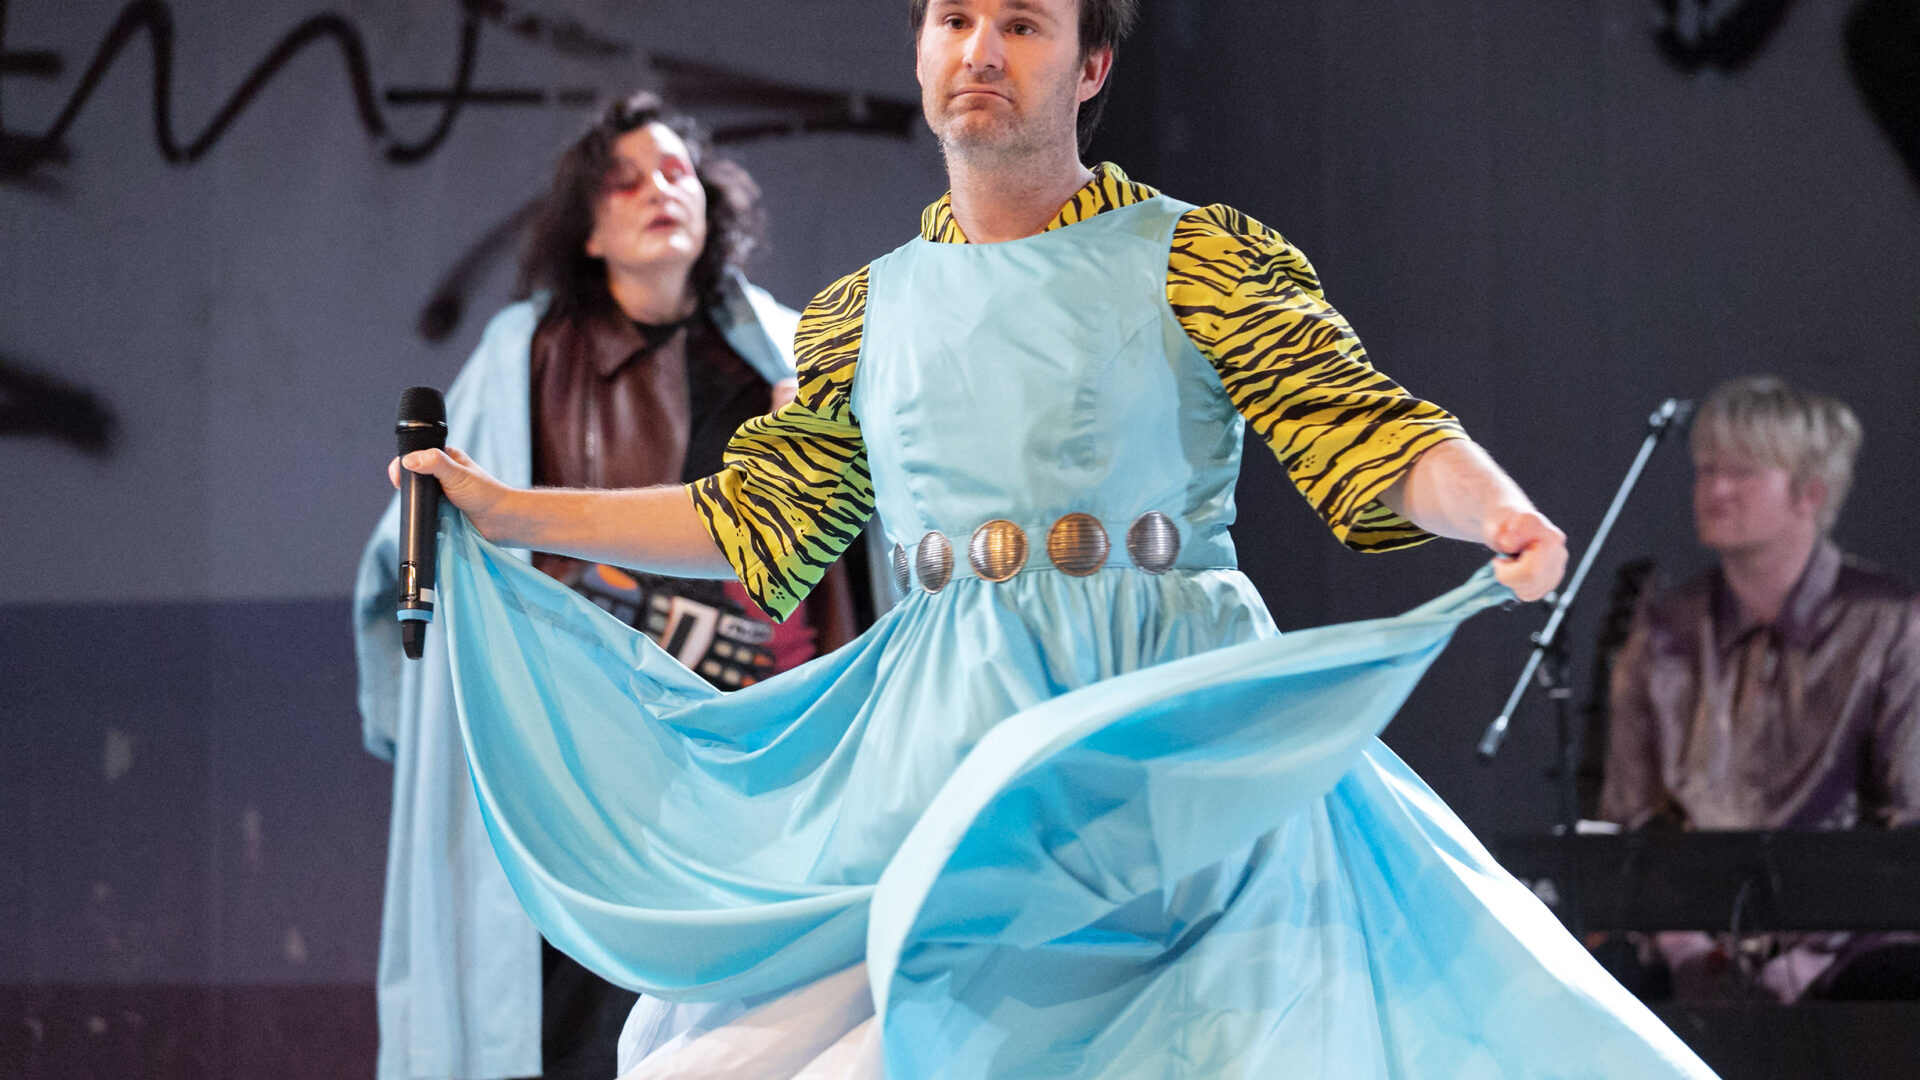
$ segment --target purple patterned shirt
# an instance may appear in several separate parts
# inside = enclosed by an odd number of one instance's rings
[[[1742,611],[1717,568],[1664,594],[1644,607],[1613,671],[1610,736],[1600,816],[1635,829],[1660,816],[1695,829],[1847,828],[1863,824],[1920,824],[1920,599],[1905,583],[1821,541],[1772,626],[1757,624]]]

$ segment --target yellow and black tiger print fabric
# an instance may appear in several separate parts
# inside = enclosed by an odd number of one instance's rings
[[[1076,224],[1098,214],[1152,198],[1159,193],[1151,187],[1131,181],[1119,167],[1111,163],[1101,163],[1093,168],[1094,179],[1080,189],[1059,211],[1042,232],[1050,231]],[[921,236],[931,242],[964,244],[969,242],[953,214],[949,193],[923,211],[921,219]]]
[[[722,471],[687,486],[698,513],[755,603],[774,618],[786,619],[857,536],[873,513],[873,491],[864,444],[850,405],[853,372],[860,349],[867,290],[866,268],[821,292],[804,312],[795,337],[799,394],[791,405],[742,425],[730,442]]]
[[[1213,365],[1234,405],[1285,466],[1291,479],[1341,541],[1361,551],[1383,551],[1419,543],[1431,537],[1377,500],[1425,449],[1463,433],[1450,414],[1410,394],[1372,368],[1355,333],[1325,300],[1310,262],[1278,234],[1233,209],[1217,205],[1189,211],[1176,228],[1168,266],[1167,300],[1192,341]],[[867,270],[836,282],[806,309],[796,337],[800,392],[794,405],[743,426],[730,447],[724,472],[688,486],[707,527],[756,601],[778,619],[788,615],[856,536],[873,511],[871,478],[849,394],[863,334]],[[1049,231],[1156,196],[1155,189],[1132,181],[1116,166],[1104,163],[1047,227]],[[922,213],[922,235],[931,242],[967,243],[945,196]]]
[[[1257,221],[1223,205],[1190,210],[1176,226],[1169,258],[1168,301],[1192,341],[1213,364],[1236,408],[1286,468],[1290,479],[1342,542],[1360,551],[1384,551],[1424,542],[1432,537],[1377,500],[1422,453],[1438,443],[1464,434],[1456,420],[1442,409],[1413,396],[1371,366],[1362,345],[1344,318],[1324,300],[1316,274],[1304,254]]]

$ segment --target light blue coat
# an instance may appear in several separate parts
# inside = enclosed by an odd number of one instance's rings
[[[509,886],[483,829],[458,726],[445,640],[437,624],[429,631],[422,661],[403,659],[396,616],[398,501],[393,499],[374,532],[361,559],[355,593],[355,632],[364,745],[395,768],[378,985],[380,1079],[530,1077],[542,1073],[540,938]],[[450,441],[505,483],[524,487],[531,482],[529,347],[545,303],[538,297],[506,307],[490,321],[476,350],[446,395]],[[770,383],[793,376],[792,339],[798,316],[736,274],[728,278],[712,318],[736,352]]]

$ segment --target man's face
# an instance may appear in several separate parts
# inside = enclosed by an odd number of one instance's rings
[[[1817,481],[1796,485],[1789,469],[1748,457],[1730,449],[1696,449],[1693,509],[1700,544],[1724,556],[1761,549],[1815,530],[1825,488]]]
[[[595,206],[595,225],[586,242],[586,255],[605,260],[610,272],[652,276],[664,270],[690,271],[704,246],[707,237],[706,198],[685,142],[671,130],[658,123],[635,128],[613,143],[611,163]]]
[[[1015,157],[1075,145],[1078,105],[1098,92],[1110,67],[1111,51],[1102,49],[1084,58],[1080,53],[1078,0],[932,0],[918,39],[916,66],[926,119],[948,153],[985,153]]]

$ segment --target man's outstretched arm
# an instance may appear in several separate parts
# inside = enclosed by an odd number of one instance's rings
[[[1290,478],[1342,542],[1359,551],[1383,551],[1409,546],[1436,534],[1485,544],[1503,556],[1496,575],[1526,599],[1540,598],[1557,583],[1566,561],[1564,538],[1487,455],[1465,438],[1455,418],[1374,370],[1353,330],[1324,297],[1317,275],[1304,255],[1268,227],[1226,206],[1191,209],[1181,218],[1169,256],[1167,299],[1196,348],[1213,364],[1236,408],[1287,469]]]
[[[504,546],[527,548],[669,576],[693,578],[731,578],[735,573],[705,527],[684,486],[678,485],[612,490],[538,488],[521,490],[502,483],[473,463],[462,451],[419,450],[389,464],[389,477],[397,485],[401,466],[439,479],[447,499],[462,510],[483,536]]]
[[[1495,575],[1525,601],[1537,600],[1558,585],[1564,574],[1568,557],[1565,534],[1541,514],[1522,491],[1478,445],[1463,437],[1442,442],[1423,452],[1406,474],[1379,496],[1383,504],[1435,535],[1481,543],[1504,557],[1495,562]]]

